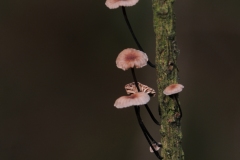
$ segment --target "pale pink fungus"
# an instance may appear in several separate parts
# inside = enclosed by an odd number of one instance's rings
[[[162,143],[158,143],[158,145],[156,144],[152,144],[152,145],[155,150],[156,151],[157,151],[161,148],[159,147],[161,144]],[[154,152],[152,148],[150,146],[150,152],[153,153]]]
[[[129,107],[132,106],[136,106],[143,105],[149,102],[150,98],[148,94],[143,92],[137,92],[139,93],[132,94],[129,96],[123,96],[117,99],[114,104],[115,107],[120,109],[123,108]]]
[[[105,5],[110,9],[115,9],[121,6],[128,7],[135,5],[139,0],[106,0]]]
[[[147,65],[148,58],[146,54],[143,52],[142,51],[131,48],[127,48],[129,49],[125,49],[121,52],[119,54],[116,60],[116,64],[118,68],[125,70],[129,69],[130,68],[137,67],[135,68],[140,68]]]
[[[169,95],[176,94],[180,92],[181,92],[184,87],[183,85],[179,84],[172,84],[168,86],[168,88],[167,86],[163,92],[165,95]]]

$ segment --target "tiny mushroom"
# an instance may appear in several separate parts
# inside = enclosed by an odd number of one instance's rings
[[[180,115],[178,117],[180,120],[182,116],[182,111],[180,105],[178,101],[177,95],[180,91],[181,92],[184,87],[183,85],[179,84],[172,84],[168,86],[168,88],[167,86],[163,92],[165,95],[169,95],[170,96],[172,95],[179,109]]]
[[[105,5],[110,9],[115,9],[121,6],[128,7],[135,5],[139,0],[106,0]]]
[[[116,60],[116,64],[118,68],[125,70],[129,69],[130,68],[136,67],[137,68],[141,68],[147,65],[148,58],[146,54],[147,53],[142,52],[142,51],[131,48],[126,48],[128,49],[125,49],[121,52],[119,54]]]
[[[156,143],[152,144],[152,145],[155,151],[157,151],[161,148],[162,144],[159,142],[158,144],[154,144]],[[150,152],[153,153],[154,152],[152,148],[150,146]]]
[[[126,108],[132,106],[136,106],[143,105],[149,102],[150,98],[148,94],[144,92],[137,92],[139,93],[132,94],[128,96],[123,96],[119,98],[115,101],[114,106],[119,109],[124,108]]]
[[[167,86],[163,92],[165,95],[171,95],[176,94],[180,92],[181,92],[184,87],[183,85],[179,84],[172,84],[168,86],[168,88]]]
[[[147,93],[151,96],[155,96],[156,94],[155,90],[151,88],[146,85],[142,84],[143,83],[138,82],[138,86],[141,92],[143,92]],[[138,90],[135,84],[135,82],[133,82],[125,85],[125,89],[127,93],[127,94],[131,94],[139,92],[138,91]]]

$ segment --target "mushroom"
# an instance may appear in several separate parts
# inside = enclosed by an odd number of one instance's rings
[[[125,70],[136,67],[137,68],[141,68],[147,65],[148,58],[146,54],[147,53],[142,52],[142,51],[131,48],[126,48],[128,49],[125,49],[121,52],[119,54],[116,60],[116,64],[118,68]]]
[[[157,143],[152,144],[152,145],[154,149],[154,150],[151,148],[151,145],[150,148],[150,152],[153,153],[155,149],[155,151],[158,151],[162,146],[163,145],[159,142]]]
[[[159,143],[155,141],[148,131],[143,122],[141,118],[140,112],[140,108],[139,105],[143,105],[144,104],[146,105],[150,99],[149,95],[147,93],[143,92],[139,92],[132,94],[129,96],[123,96],[117,99],[115,102],[114,106],[119,109],[128,107],[133,106],[134,106],[136,114],[138,121],[139,124],[150,146],[151,146],[154,153],[159,159],[163,159],[162,158],[159,154],[154,148],[156,148],[152,145],[155,144],[159,146],[162,146],[157,144],[159,144]]]
[[[115,9],[121,6],[128,7],[133,6],[140,0],[106,0],[105,5],[110,9]]]
[[[146,85],[142,84],[143,83],[138,82],[138,86],[141,92],[143,92],[147,93],[151,96],[155,96],[156,94],[155,90],[151,88]],[[138,91],[138,90],[135,84],[135,82],[133,82],[125,85],[125,89],[127,93],[127,94],[131,94],[139,92]]]
[[[183,85],[179,84],[172,84],[170,85],[164,89],[163,93],[166,95],[171,95],[176,94],[180,92],[181,92],[184,87]]]
[[[170,85],[164,89],[163,93],[166,95],[173,96],[174,99],[179,109],[180,114],[179,119],[181,119],[182,115],[182,111],[180,105],[178,101],[177,94],[182,91],[182,90],[184,87],[183,85],[179,84],[172,84]]]
[[[143,105],[149,102],[150,98],[148,94],[144,92],[137,92],[139,93],[132,94],[129,96],[123,96],[119,98],[115,101],[114,106],[119,109],[124,108],[126,108],[132,106],[136,106]]]

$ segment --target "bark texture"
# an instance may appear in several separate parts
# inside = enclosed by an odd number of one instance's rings
[[[164,160],[184,160],[184,154],[181,143],[182,141],[182,135],[179,116],[179,111],[173,97],[167,96],[163,94],[163,90],[170,84],[178,83],[178,71],[176,61],[177,63],[177,57],[179,53],[176,43],[175,20],[175,15],[173,9],[174,0],[152,0],[153,6],[154,25],[154,29],[156,36],[156,67],[157,73],[158,95],[158,99],[160,106],[161,119],[160,132],[161,138],[161,142],[163,146],[161,150],[161,155]]]

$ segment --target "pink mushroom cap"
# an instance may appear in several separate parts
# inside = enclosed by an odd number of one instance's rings
[[[156,151],[157,151],[161,148],[156,144],[152,144],[152,145],[155,150]],[[150,152],[153,153],[154,152],[152,148],[150,146]],[[160,141],[158,144],[161,145]]]
[[[163,93],[166,95],[169,95],[176,94],[182,91],[184,87],[183,85],[179,84],[172,84],[170,85],[164,89]]]
[[[124,108],[126,108],[132,106],[136,106],[143,105],[149,102],[150,98],[150,97],[147,93],[143,92],[137,92],[139,93],[132,94],[128,96],[123,96],[119,98],[115,101],[114,106],[119,109]]]
[[[110,9],[115,9],[121,6],[128,7],[135,5],[139,0],[106,0],[105,5]]]
[[[121,52],[119,54],[116,60],[116,64],[118,68],[125,70],[136,67],[137,68],[142,68],[142,67],[147,65],[148,58],[146,54],[147,53],[142,52],[142,51],[131,48],[127,48],[129,49],[125,49]]]

